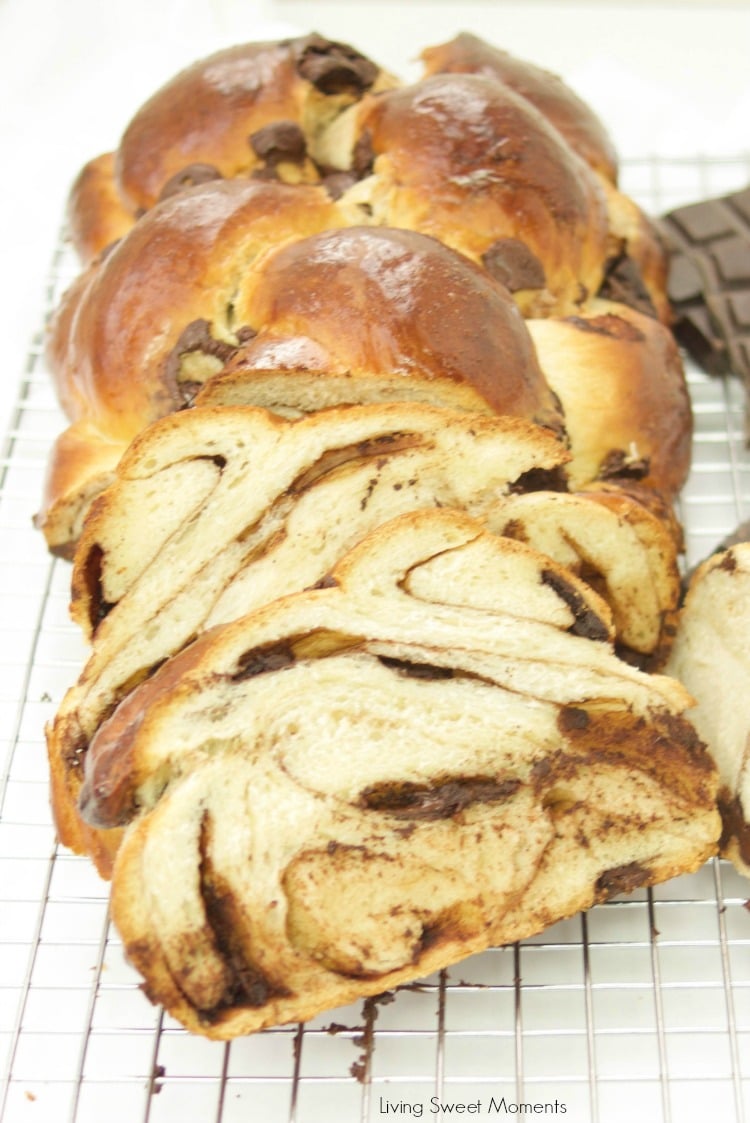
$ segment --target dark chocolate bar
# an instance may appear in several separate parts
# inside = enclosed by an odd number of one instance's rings
[[[741,377],[750,389],[750,186],[738,192],[676,208],[662,216],[660,225],[670,251],[669,295],[675,312],[674,334],[686,350],[703,369],[713,374],[733,373]]]

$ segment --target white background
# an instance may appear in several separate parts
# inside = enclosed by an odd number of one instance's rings
[[[443,41],[461,30],[472,30],[502,47],[557,72],[593,106],[609,128],[621,155],[733,155],[750,149],[750,4],[718,0],[700,2],[567,3],[551,0],[456,2],[452,0],[328,0],[164,0],[0,0],[0,325],[3,365],[0,381],[0,433],[6,433],[29,342],[38,327],[46,273],[70,182],[84,161],[98,152],[114,148],[127,122],[143,100],[182,66],[226,44],[312,31],[347,41],[406,78],[417,75],[416,58],[422,47]]]

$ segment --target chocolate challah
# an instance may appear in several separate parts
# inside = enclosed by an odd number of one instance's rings
[[[409,86],[400,83],[351,47],[312,37],[227,49],[186,69],[152,97],[133,118],[116,151],[93,159],[75,183],[68,210],[72,238],[87,267],[64,297],[50,325],[47,353],[61,402],[71,422],[52,450],[43,505],[37,519],[53,552],[71,555],[91,499],[108,483],[126,446],[147,423],[191,403],[198,388],[227,368],[305,374],[312,402],[320,380],[337,403],[404,398],[532,418],[566,432],[572,443],[575,487],[609,475],[637,473],[671,498],[686,478],[691,416],[679,356],[666,326],[665,255],[649,221],[615,185],[616,172],[598,121],[558,79],[467,36],[425,52],[425,76]],[[589,410],[591,381],[599,403]]]
[[[47,730],[53,802],[61,842],[90,856],[112,884],[114,918],[149,994],[193,1030],[224,1039],[385,990],[496,943],[518,939],[611,895],[694,869],[718,848],[717,769],[685,714],[692,700],[682,685],[663,674],[679,607],[681,530],[671,507],[690,466],[691,412],[679,353],[667,325],[663,250],[650,222],[618,188],[615,154],[599,121],[559,80],[468,35],[424,52],[424,78],[406,86],[351,47],[314,36],[227,49],[181,72],[137,112],[115,152],[92,159],[74,185],[67,217],[84,268],[51,317],[46,354],[70,425],[54,445],[39,523],[51,550],[72,558],[72,612],[90,645],[88,660]]]
[[[606,609],[590,588],[526,545],[488,534],[459,512],[422,511],[400,516],[363,540],[316,588],[283,598],[237,622],[209,631],[135,690],[100,728],[87,755],[81,803],[85,814],[98,826],[127,824],[113,872],[113,916],[149,994],[191,1029],[219,1039],[298,1019],[414,979],[491,945],[520,938],[608,896],[697,867],[714,850],[719,829],[713,767],[682,712],[690,699],[676,681],[636,671],[613,655]]]

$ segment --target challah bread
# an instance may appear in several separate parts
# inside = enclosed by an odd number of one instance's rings
[[[100,729],[87,756],[81,809],[97,827],[124,826],[112,884],[113,917],[148,995],[194,1031],[219,1039],[298,1019],[420,977],[491,945],[516,940],[608,896],[694,869],[715,851],[719,830],[713,765],[682,712],[691,700],[677,682],[639,672],[613,656],[604,603],[584,584],[531,547],[486,533],[457,511],[421,511],[396,518],[363,540],[317,588],[283,598],[237,622],[208,632],[134,691]]]
[[[719,803],[724,825],[720,850],[742,874],[750,876],[750,715],[747,686],[750,654],[750,543],[746,539],[721,549],[707,559],[692,573],[667,667],[670,673],[684,684],[697,701],[689,715],[716,763],[720,779]]]
[[[120,454],[146,423],[191,401],[196,390],[247,349],[246,367],[318,371],[325,377],[362,375],[390,380],[367,392],[516,414],[561,425],[555,402],[510,304],[527,318],[596,317],[600,300],[665,321],[665,253],[646,216],[617,188],[596,119],[563,84],[471,37],[425,52],[425,77],[407,87],[351,47],[314,36],[231,48],[196,63],[167,83],[136,113],[115,152],[91,160],[74,185],[69,208],[70,233],[89,267],[64,297],[51,322],[47,355],[61,402],[72,425],[53,448],[38,522],[53,552],[71,555],[91,498],[109,482]],[[591,458],[650,462],[665,438],[666,481],[655,471],[651,482],[671,493],[684,477],[684,457],[671,435],[686,432],[685,405],[671,385],[682,376],[673,355],[662,374],[665,347],[655,327],[644,327],[643,364],[655,388],[646,415],[664,421],[658,432],[612,396],[612,419],[626,413],[613,449],[607,419],[592,440]],[[435,274],[423,269],[425,238],[431,238]],[[410,245],[419,263],[419,284],[404,263]],[[308,238],[329,235],[315,255]],[[324,261],[321,251],[335,248],[339,259]],[[650,435],[640,442],[630,422]]]
[[[49,738],[55,809],[61,839],[71,848],[97,853],[99,842],[80,823],[74,810],[85,748],[106,714],[140,680],[212,624],[233,620],[275,598],[313,584],[366,532],[402,512],[443,505],[483,517],[509,492],[562,479],[565,450],[550,432],[515,418],[478,417],[419,404],[393,403],[322,411],[294,423],[248,408],[205,408],[171,415],[143,432],[120,463],[116,482],[98,500],[87,518],[73,570],[73,615],[94,644],[82,675],[61,705]],[[98,865],[106,870],[106,850]]]

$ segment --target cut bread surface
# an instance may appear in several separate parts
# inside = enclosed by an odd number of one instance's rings
[[[459,512],[423,511],[400,516],[361,541],[318,588],[286,597],[234,623],[214,629],[157,671],[103,723],[88,752],[82,806],[89,819],[125,828],[113,872],[113,914],[150,994],[196,1031],[220,1038],[300,1017],[406,981],[484,947],[519,937],[614,893],[694,868],[714,852],[719,831],[713,766],[683,713],[691,699],[675,680],[637,671],[614,656],[602,602],[589,589],[528,546],[489,534]],[[527,615],[523,590],[536,591],[538,612]]]

